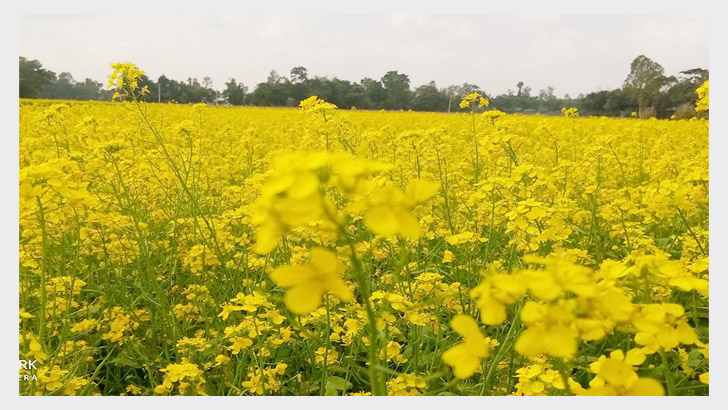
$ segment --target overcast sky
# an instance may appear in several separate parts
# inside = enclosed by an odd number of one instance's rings
[[[214,88],[221,89],[232,76],[252,88],[265,80],[272,68],[287,76],[293,66],[306,66],[310,75],[334,77],[356,82],[365,77],[379,79],[387,71],[396,70],[409,76],[413,87],[435,80],[439,87],[466,82],[476,84],[490,94],[505,93],[520,81],[531,87],[533,94],[548,86],[554,87],[557,97],[620,87],[629,70],[629,63],[641,53],[663,65],[667,74],[698,67],[708,68],[708,15],[401,15],[220,15],[112,16],[90,15],[30,15],[21,17],[19,51],[21,56],[40,60],[45,67],[57,73],[68,71],[78,80],[89,78],[105,83],[112,63],[118,61],[134,62],[154,79],[162,74],[174,79],[212,77]]]

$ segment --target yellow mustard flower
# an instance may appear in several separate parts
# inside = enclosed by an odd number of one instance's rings
[[[453,368],[454,373],[457,378],[462,379],[470,377],[479,369],[482,359],[486,358],[490,355],[490,350],[488,340],[483,335],[475,320],[471,316],[461,314],[456,316],[450,321],[451,328],[463,337],[463,342],[449,349],[442,354],[442,361]]]
[[[337,256],[332,252],[323,248],[313,248],[310,253],[310,260],[308,264],[297,266],[286,266],[278,268],[270,274],[271,280],[279,286],[287,289],[284,300],[287,308],[292,312],[299,315],[308,313],[314,310],[320,305],[324,292],[330,292],[346,303],[354,300],[352,291],[348,288],[341,275],[345,268],[339,261]]]

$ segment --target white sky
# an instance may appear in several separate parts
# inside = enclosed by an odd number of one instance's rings
[[[408,75],[413,87],[435,80],[439,87],[466,82],[476,84],[490,94],[502,94],[522,80],[535,94],[547,86],[554,86],[557,97],[620,87],[629,70],[629,64],[638,54],[646,55],[664,66],[667,74],[698,67],[708,68],[708,15],[348,15],[25,15],[20,18],[19,55],[39,60],[45,67],[58,73],[68,71],[78,80],[88,77],[106,84],[111,62],[132,61],[154,79],[162,74],[177,80],[210,76],[215,88],[220,90],[231,76],[252,88],[265,80],[272,68],[287,76],[293,66],[306,66],[310,75],[336,77],[355,82],[364,77],[379,79],[391,69]]]

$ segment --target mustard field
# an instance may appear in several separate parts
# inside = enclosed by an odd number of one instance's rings
[[[345,111],[312,96],[295,109],[277,109],[145,103],[135,67],[117,66],[111,80],[120,90],[113,102],[20,100],[19,229],[19,337],[20,395],[708,395],[709,340],[708,119],[660,120],[585,118],[566,108],[562,117],[507,115],[488,107],[488,101],[474,93],[464,98],[457,114]]]

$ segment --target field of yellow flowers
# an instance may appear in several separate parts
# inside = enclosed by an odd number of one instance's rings
[[[119,63],[111,79],[117,102],[20,101],[19,258],[20,395],[708,395],[708,121],[579,118],[577,111],[564,109],[564,117],[503,115],[476,94],[466,96],[456,114],[345,111],[312,96],[298,110],[144,103],[137,67]]]

